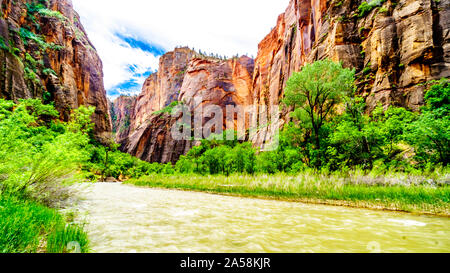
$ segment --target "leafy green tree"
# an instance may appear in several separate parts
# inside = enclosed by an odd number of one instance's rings
[[[316,152],[320,153],[321,148],[321,130],[327,120],[333,116],[338,105],[342,102],[343,98],[354,90],[354,70],[344,69],[340,63],[336,63],[329,60],[323,60],[304,66],[300,72],[293,74],[287,83],[284,103],[288,106],[292,106],[295,110],[290,114],[304,126],[306,130],[310,130],[313,138]],[[316,167],[321,166],[320,154],[318,154],[319,160],[317,160]]]
[[[364,119],[357,123],[348,116],[344,116],[330,136],[331,147],[327,147],[327,157],[336,157],[331,161],[337,165],[335,166],[329,164],[328,168],[332,170],[339,167],[341,168],[345,166],[362,166],[365,168],[371,168],[376,157],[382,153],[382,149],[381,149],[383,141],[381,130],[375,123],[371,122],[370,117],[364,116]]]
[[[227,159],[227,154],[230,154],[232,150],[229,146],[222,145],[209,150],[208,150],[204,153],[202,157],[206,166],[208,166],[211,175],[212,174],[217,174],[221,173],[224,174],[228,171],[229,173],[231,168],[227,167],[227,163],[231,163],[225,161],[226,158],[229,162],[230,160],[229,156]]]
[[[175,169],[180,173],[189,173],[198,172],[199,169],[197,163],[191,158],[187,156],[181,156],[179,160],[177,162],[175,166]]]
[[[432,110],[444,109],[446,115],[450,110],[450,79],[442,79],[439,81],[435,81],[433,85],[430,88],[425,95],[425,99],[427,103],[425,110],[434,111]]]
[[[407,126],[416,120],[416,115],[410,111],[406,110],[405,108],[395,107],[389,107],[387,111],[384,112],[380,118],[379,122],[385,142],[384,145],[385,153],[388,158],[392,158],[396,150],[395,147],[396,144],[404,140]]]
[[[346,112],[334,120],[329,138],[331,146],[327,148],[328,164],[329,169],[333,170],[340,167],[347,166],[360,166],[366,169],[371,169],[375,160],[390,161],[400,151],[396,148],[397,144],[404,140],[404,134],[408,124],[414,121],[415,115],[411,112],[403,108],[393,107],[389,107],[387,111],[380,105],[369,115],[365,114],[366,105],[363,98],[359,97],[346,98]]]
[[[190,161],[195,165],[195,169],[194,172],[199,173],[201,168],[200,167],[202,163],[202,161],[201,157],[205,150],[205,148],[202,144],[202,146],[196,146],[191,149],[188,153],[186,157],[187,158],[182,158],[182,163],[180,163],[180,167],[182,169],[184,169],[181,164],[184,164],[186,160],[187,161],[189,160]],[[182,171],[185,172],[187,171]]]
[[[95,107],[90,106],[88,107],[82,105],[77,109],[74,110],[72,114],[69,122],[68,125],[69,130],[76,132],[82,132],[82,133],[87,135],[92,136],[94,129],[94,125],[92,121],[92,115],[93,115],[95,111]]]
[[[254,174],[256,167],[256,153],[251,143],[246,142],[246,143],[239,144],[239,145],[235,147],[233,151],[237,158],[235,162],[237,166],[237,172],[241,173],[245,172],[249,174]]]
[[[279,172],[277,160],[278,162],[277,154],[274,150],[269,152],[264,152],[258,155],[257,157],[256,164],[256,168],[258,172],[270,174],[274,174],[278,172],[278,170]]]
[[[420,116],[419,120],[413,123],[410,127],[409,141],[416,147],[420,158],[424,161],[430,161],[439,162],[446,166],[448,165],[450,156],[450,120],[449,116],[442,116],[442,111],[426,111]]]
[[[412,123],[409,127],[409,132],[407,136],[409,142],[413,144],[417,150],[417,156],[419,160],[425,163],[432,162],[441,163],[445,166],[449,165],[450,155],[450,106],[449,102],[450,94],[450,82],[448,79],[444,79],[439,82],[435,83],[426,94],[425,98],[427,105],[422,109],[422,113],[416,122]]]
[[[101,174],[101,181],[105,181],[105,176],[107,173],[109,169],[111,164],[110,159],[110,153],[115,152],[117,152],[120,145],[115,142],[114,138],[111,134],[110,136],[105,139],[104,138],[105,153],[105,157],[103,163],[103,168]],[[116,178],[118,176],[117,172],[116,174]],[[114,164],[117,165],[119,164]]]

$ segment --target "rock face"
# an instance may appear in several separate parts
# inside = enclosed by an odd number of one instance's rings
[[[137,98],[127,97],[121,97],[114,101],[112,109],[117,117],[114,122],[116,129],[116,140],[122,144],[122,150],[150,162],[176,162],[182,154],[186,153],[192,146],[193,142],[189,140],[173,140],[171,133],[171,129],[178,119],[163,111],[172,103],[179,102],[192,111],[201,106],[218,105],[223,109],[228,105],[250,105],[253,100],[251,92],[252,75],[254,63],[251,58],[245,57],[223,60],[201,56],[197,53],[187,48],[179,48],[162,56],[160,60],[160,68],[157,73],[153,74],[146,80],[141,94]],[[127,133],[123,126],[123,120],[132,120]],[[125,105],[134,105],[134,111],[124,111]],[[207,123],[207,116],[202,122]],[[202,98],[197,101],[193,98]]]
[[[159,71],[153,74],[146,80],[142,89],[142,93],[138,96],[135,109],[135,117],[134,122],[132,125],[132,130],[136,129],[150,118],[154,112],[159,111],[171,104],[173,102],[178,100],[183,82],[189,63],[194,56],[195,52],[187,48],[176,48],[173,52],[169,52],[160,58]]]
[[[291,0],[285,12],[278,18],[276,27],[260,42],[256,61],[246,58],[223,61],[199,58],[188,49],[178,49],[161,58],[160,72],[149,77],[137,101],[135,110],[136,120],[126,141],[126,151],[147,161],[173,162],[191,147],[192,143],[181,144],[170,139],[170,128],[175,121],[163,115],[152,115],[175,100],[182,101],[193,110],[200,106],[215,105],[254,105],[267,114],[264,119],[258,116],[258,131],[251,139],[256,147],[265,148],[275,134],[273,129],[264,126],[265,119],[270,120],[269,114],[278,107],[283,96],[286,83],[290,76],[305,64],[326,58],[342,62],[345,67],[356,69],[358,93],[366,99],[368,113],[380,103],[384,106],[394,105],[416,110],[423,104],[425,85],[428,81],[450,76],[450,0],[416,0],[380,1],[378,6],[365,13],[361,13],[358,8],[364,0]],[[280,114],[282,125],[287,118],[287,110]],[[199,103],[193,99],[200,95],[204,98]]]
[[[255,63],[255,70],[253,80],[253,93],[256,105],[265,105],[269,109],[279,104],[286,82],[293,72],[299,71],[304,64],[327,58],[337,61],[342,61],[345,67],[357,69],[359,94],[366,98],[369,112],[378,104],[403,106],[417,111],[422,104],[425,87],[423,83],[432,80],[450,76],[450,1],[414,0],[386,1],[373,9],[368,14],[360,15],[357,7],[364,1],[358,0],[327,1],[323,0],[291,0],[286,12],[278,18],[277,25],[272,31],[259,45],[259,51]],[[273,132],[261,130],[254,141],[257,146],[264,147],[263,142],[272,136]],[[287,116],[283,112],[282,119]]]
[[[111,116],[113,128],[112,129],[116,134],[116,139],[119,143],[126,139],[130,133],[131,121],[135,119],[134,113],[136,105],[136,97],[130,97],[122,96],[118,98],[113,102],[109,101],[110,116]]]
[[[46,103],[54,102],[55,106],[60,113],[62,119],[67,120],[72,109],[76,109],[81,105],[87,105],[97,107],[93,119],[97,136],[101,137],[112,130],[105,90],[103,83],[102,63],[81,24],[79,15],[74,11],[71,0],[50,0],[46,1],[28,0],[0,0],[1,9],[0,24],[0,97],[15,100],[23,98],[40,98]]]
[[[168,113],[153,114],[162,110],[173,102],[178,101],[179,96],[183,82],[189,63],[195,54],[195,52],[187,48],[177,48],[173,52],[169,52],[160,58],[160,63],[158,72],[151,75],[147,79],[144,84],[140,95],[136,97],[119,97],[113,103],[111,108],[112,112],[114,132],[116,132],[116,141],[121,144],[121,150],[129,153],[149,162],[173,162],[177,161],[180,155],[191,148],[189,141],[174,141],[171,136],[170,129],[176,122]]]
[[[178,119],[175,117],[171,117],[169,114],[163,113],[159,114],[151,115],[147,121],[135,130],[130,132],[129,136],[121,142],[121,150],[148,162],[174,163],[178,160],[180,156],[188,152],[194,143],[188,140],[174,140],[171,133],[172,126],[174,126]]]

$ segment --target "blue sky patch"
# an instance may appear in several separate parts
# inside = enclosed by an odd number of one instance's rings
[[[125,35],[120,33],[115,33],[115,37],[116,36],[123,41],[133,48],[138,48],[144,51],[151,53],[156,56],[160,56],[166,53],[166,50],[162,47],[158,45],[152,44],[134,37]]]
[[[143,64],[129,63],[126,69],[131,75],[129,79],[109,89],[107,93],[109,97],[114,98],[121,95],[135,95],[141,92],[142,84],[143,80],[147,78],[156,71],[146,67],[142,67]],[[139,49],[152,55],[158,58],[163,55],[166,51],[162,47],[145,41],[134,36],[129,35],[116,32],[114,35],[121,40],[124,44],[124,46],[128,46],[132,48]]]
[[[135,95],[139,93],[141,90],[142,86],[141,84],[134,81],[135,80],[131,80],[120,84],[109,90],[108,91],[108,96],[112,98],[114,98],[122,95],[129,96]]]

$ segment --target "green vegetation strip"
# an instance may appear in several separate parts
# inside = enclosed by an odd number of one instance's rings
[[[131,179],[125,183],[133,185],[160,188],[197,191],[240,196],[275,199],[290,201],[300,201],[309,203],[326,204],[399,211],[446,216],[450,216],[450,187],[446,185],[403,185],[399,184],[371,185],[370,178],[365,181],[356,182],[344,177],[317,175],[308,173],[295,176],[280,175],[268,176],[270,175],[252,176],[247,175],[219,176],[165,175],[152,175],[138,179]]]
[[[46,207],[35,202],[22,200],[17,198],[0,195],[0,253],[33,253],[37,252],[60,253],[75,251],[84,253],[88,252],[88,241],[86,233],[79,226],[66,224],[65,220],[56,210]],[[75,249],[69,249],[71,245]]]

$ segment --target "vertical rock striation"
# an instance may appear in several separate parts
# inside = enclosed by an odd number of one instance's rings
[[[60,113],[62,119],[67,120],[72,109],[76,109],[81,105],[87,105],[97,107],[93,117],[96,133],[99,138],[111,131],[111,123],[109,115],[106,94],[103,83],[102,63],[80,22],[80,16],[74,11],[71,0],[0,0],[1,11],[0,22],[0,97],[15,100],[23,98],[40,98],[46,103],[53,103]]]
[[[122,96],[118,98],[113,102],[109,101],[108,100],[109,104],[110,114],[112,121],[112,129],[116,134],[116,141],[120,143],[124,141],[129,136],[131,129],[131,124],[135,119],[134,113],[136,105],[136,97],[130,97]]]
[[[278,105],[283,95],[286,82],[293,72],[299,71],[304,64],[327,58],[342,62],[345,67],[357,69],[357,77],[358,93],[366,99],[369,111],[373,110],[377,104],[402,106],[417,111],[422,104],[426,82],[444,77],[450,77],[449,41],[450,33],[450,1],[414,0],[382,1],[367,14],[360,14],[358,7],[365,0],[337,0],[333,1],[317,0],[291,0],[286,12],[278,18],[277,25],[259,45],[258,55],[255,62],[255,70],[253,78],[253,93],[256,105],[264,105],[269,109]],[[254,141],[257,146],[263,147],[265,140],[271,137],[272,132],[261,130]],[[286,112],[281,116],[286,120]]]

